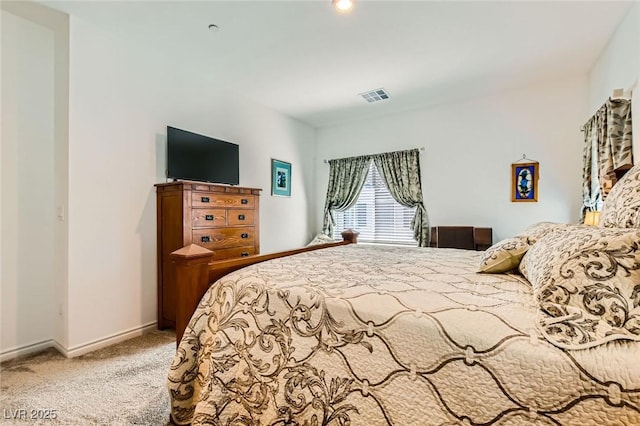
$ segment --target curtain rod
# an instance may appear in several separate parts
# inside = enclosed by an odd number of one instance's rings
[[[384,154],[389,153],[391,152],[382,152],[384,153],[370,154],[366,155],[368,156],[372,156]],[[421,152],[425,151],[425,147],[420,147],[418,148],[413,148],[413,149],[417,149]],[[329,160],[326,159],[322,161],[326,164],[328,164],[330,160]],[[411,149],[408,149],[404,150],[401,151],[408,151],[413,150]],[[390,151],[393,152],[399,152],[397,151]],[[346,158],[351,158],[349,157],[343,157]]]

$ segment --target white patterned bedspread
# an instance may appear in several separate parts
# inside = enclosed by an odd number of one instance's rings
[[[183,337],[168,375],[173,420],[178,424],[251,425],[482,425],[640,425],[640,342],[618,341],[585,350],[569,351],[553,347],[533,328],[536,311],[529,284],[519,275],[476,273],[480,253],[467,250],[350,245],[310,252],[257,264],[226,276],[212,286],[201,301]]]

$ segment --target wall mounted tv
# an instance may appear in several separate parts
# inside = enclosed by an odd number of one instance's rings
[[[188,180],[235,185],[239,185],[239,145],[227,142],[210,137],[167,126],[167,178],[177,180]]]

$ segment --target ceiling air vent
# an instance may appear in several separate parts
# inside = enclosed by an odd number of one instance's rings
[[[370,91],[361,93],[359,93],[359,96],[362,96],[366,101],[370,103],[385,100],[390,98],[389,94],[382,88]]]

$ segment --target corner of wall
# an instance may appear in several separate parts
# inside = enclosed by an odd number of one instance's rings
[[[42,28],[50,34],[46,38],[46,52],[43,56],[51,55],[51,67],[41,70],[37,80],[50,80],[51,107],[46,114],[46,121],[51,120],[45,139],[13,132],[11,136],[15,143],[19,140],[37,143],[41,139],[47,144],[40,152],[47,152],[46,169],[51,171],[51,175],[38,181],[48,185],[47,192],[51,196],[42,214],[52,232],[49,249],[39,257],[48,265],[51,265],[51,287],[46,289],[53,294],[41,302],[34,302],[23,287],[7,295],[18,308],[12,313],[15,324],[2,324],[6,326],[15,328],[15,336],[9,345],[12,349],[2,348],[5,352],[0,351],[0,357],[14,356],[52,346],[64,348],[67,343],[68,326],[67,321],[67,275],[68,257],[67,253],[68,229],[66,218],[68,193],[69,63],[69,15],[30,1],[2,1],[0,5],[3,11],[36,28]],[[27,322],[29,313],[26,303],[40,303],[36,308],[41,312],[47,312],[47,332],[42,335],[24,335],[19,325]],[[25,80],[18,81],[20,93],[34,90],[25,76]],[[19,125],[28,128],[32,119],[28,116],[20,116]],[[17,188],[32,185],[22,179],[17,179]],[[3,91],[3,101],[13,105],[15,98],[6,99]],[[22,166],[18,171],[22,170],[20,176],[30,175]],[[19,48],[7,54],[19,56]],[[24,264],[30,263],[19,257],[20,262]],[[23,110],[17,110],[13,112],[20,115]],[[3,228],[12,224],[3,223]],[[3,61],[7,59],[3,50]],[[15,279],[20,279],[20,275],[16,275]]]

